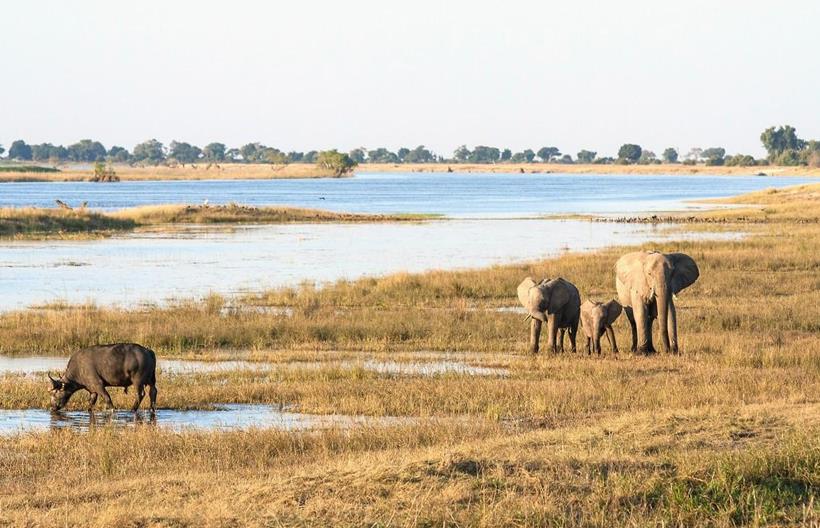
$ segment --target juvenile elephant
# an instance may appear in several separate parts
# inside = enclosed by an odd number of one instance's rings
[[[538,354],[541,328],[542,323],[548,323],[548,347],[553,353],[557,353],[559,348],[563,351],[563,329],[568,329],[572,352],[576,352],[576,337],[580,316],[580,296],[576,287],[571,283],[561,278],[551,279],[545,279],[537,285],[532,278],[528,277],[517,287],[518,298],[532,319],[530,333],[530,353]],[[558,329],[562,329],[560,347],[557,346]]]
[[[596,352],[601,356],[601,336],[606,333],[612,352],[617,355],[618,350],[612,325],[621,314],[622,306],[614,299],[604,303],[588,300],[581,305],[581,319],[584,333],[587,339],[587,349],[589,354]]]
[[[658,252],[640,251],[624,255],[616,263],[616,286],[620,302],[623,306],[632,330],[632,351],[646,354],[655,352],[651,332],[654,319],[658,319],[661,344],[665,352],[678,353],[676,314],[673,296],[694,283],[699,278],[699,269],[692,258],[682,253],[663,254]]]

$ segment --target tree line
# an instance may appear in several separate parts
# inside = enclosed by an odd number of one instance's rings
[[[151,139],[134,146],[132,152],[121,146],[113,146],[107,150],[99,141],[84,139],[67,147],[48,143],[28,145],[24,140],[16,140],[9,147],[8,158],[15,160],[58,163],[63,162],[102,162],[140,164],[245,163],[261,163],[276,164],[307,163],[346,168],[345,172],[357,164],[372,163],[476,163],[480,164],[513,163],[657,164],[672,163],[742,166],[763,165],[801,165],[820,166],[820,141],[799,139],[793,126],[769,127],[761,133],[760,139],[768,155],[761,160],[747,154],[728,155],[723,147],[692,148],[682,157],[675,147],[668,147],[658,156],[652,151],[633,143],[625,143],[618,150],[617,157],[601,156],[595,151],[582,149],[574,157],[554,146],[548,146],[514,152],[509,149],[480,145],[469,148],[465,145],[459,146],[450,157],[438,155],[422,145],[413,149],[402,147],[395,152],[383,147],[373,149],[357,148],[343,154],[336,150],[299,152],[295,151],[286,152],[258,143],[248,143],[238,148],[228,148],[224,143],[212,142],[201,148],[186,142],[173,140],[167,146],[155,139]],[[6,151],[0,146],[0,157]]]

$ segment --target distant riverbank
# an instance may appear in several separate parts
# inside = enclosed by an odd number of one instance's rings
[[[694,175],[754,175],[820,177],[820,168],[797,166],[753,166],[749,167],[670,164],[646,165],[525,163],[521,164],[507,163],[492,164],[452,163],[399,164],[387,163],[369,163],[358,165],[356,173],[383,173],[388,172],[413,173],[437,173],[552,174]],[[334,172],[309,164],[297,163],[285,165],[231,163],[223,164],[199,163],[182,166],[147,166],[113,165],[114,172],[121,181],[184,180],[296,179],[321,178],[335,178]],[[45,172],[38,166],[29,166],[33,169],[27,172],[18,167],[8,171],[0,170],[0,182],[29,182],[90,181],[94,175],[93,165],[56,166],[59,171]]]
[[[235,204],[221,205],[200,205],[168,204],[136,207],[111,213],[95,211],[84,208],[71,209],[65,208],[54,209],[40,208],[0,208],[0,238],[37,239],[64,238],[95,238],[133,230],[140,227],[187,224],[275,224],[298,223],[348,223],[416,221],[436,218],[436,215],[411,214],[362,214],[340,213],[315,209],[288,207],[254,207]]]
[[[748,167],[671,164],[636,165],[600,164],[564,164],[548,163],[498,164],[448,164],[444,163],[424,164],[386,164],[375,163],[361,165],[356,169],[358,173],[380,172],[438,172],[475,173],[513,174],[517,173],[550,174],[612,174],[635,175],[711,175],[731,175],[748,176],[752,175],[820,177],[820,168],[800,166],[752,166]]]

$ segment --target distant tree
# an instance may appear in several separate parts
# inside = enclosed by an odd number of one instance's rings
[[[618,152],[618,158],[621,163],[636,163],[640,158],[642,153],[642,149],[639,145],[635,144],[623,144],[620,148]]]
[[[289,163],[289,158],[287,154],[273,147],[263,147],[259,154],[259,161],[275,165],[285,165]]]
[[[393,152],[383,147],[372,150],[368,152],[368,158],[369,162],[374,163],[398,163],[399,159],[397,155]]]
[[[112,146],[108,151],[107,155],[107,159],[112,162],[122,163],[126,163],[130,160],[131,156],[129,152],[126,148],[119,146]]]
[[[222,143],[217,142],[213,142],[206,145],[202,150],[203,155],[205,160],[209,162],[223,162],[226,157],[226,145]]]
[[[560,158],[558,159],[558,163],[565,164],[573,164],[574,162],[571,155],[569,154],[565,154]]]
[[[151,139],[134,146],[132,157],[136,162],[146,162],[155,164],[159,164],[165,160],[165,153],[163,144],[155,139]]]
[[[307,152],[303,155],[302,162],[307,163],[315,163],[317,159],[319,153],[314,150],[312,150]]]
[[[473,151],[470,154],[468,161],[472,163],[496,163],[500,158],[500,151],[498,148],[480,145],[474,147]]]
[[[67,147],[69,159],[79,162],[91,162],[104,160],[108,150],[99,142],[88,139],[84,139]]]
[[[454,152],[454,160],[461,162],[466,162],[470,158],[471,152],[465,145],[460,145]]]
[[[728,166],[740,166],[744,167],[749,166],[755,166],[757,163],[754,157],[750,155],[737,154],[733,156],[729,156],[725,157],[724,164]]]
[[[304,153],[296,151],[292,151],[288,153],[288,158],[290,163],[299,163],[303,161],[305,156]]]
[[[528,163],[527,159],[524,153],[525,152],[518,152],[514,154],[511,157],[510,161],[513,163]]]
[[[676,149],[671,147],[668,147],[663,151],[662,156],[663,161],[667,163],[676,163],[678,160],[678,153]]]
[[[5,148],[1,145],[0,146],[0,155],[1,157],[4,152],[5,152]]]
[[[771,127],[765,130],[761,134],[760,139],[768,153],[770,160],[777,156],[788,150],[802,150],[805,146],[805,142],[797,137],[796,130],[793,126],[786,125],[777,128]]]
[[[242,158],[245,163],[249,163],[258,162],[262,160],[263,151],[265,147],[258,142],[256,143],[249,143],[242,146],[239,150],[240,154]]]
[[[20,160],[32,160],[32,148],[23,140],[16,140],[10,145],[8,157],[11,159]]]
[[[537,151],[538,157],[544,162],[551,162],[553,159],[561,156],[561,153],[559,149],[555,147],[543,147]]]
[[[396,152],[399,161],[401,162],[405,162],[406,160],[405,161],[406,155],[410,153],[410,149],[409,149],[405,147],[402,147],[398,149],[397,154]]]
[[[429,163],[435,161],[435,156],[432,152],[427,149],[421,144],[414,149],[407,152],[404,157],[403,160],[408,163]]]
[[[111,165],[107,165],[101,161],[96,161],[94,168],[94,174],[89,181],[96,182],[114,182],[119,181],[119,178]]]
[[[366,151],[362,148],[357,148],[350,151],[349,154],[350,158],[358,164],[364,163],[366,158]]]
[[[501,157],[500,158],[502,162],[510,161],[512,154],[511,150],[507,148],[508,149],[504,149],[501,153]]]
[[[198,160],[202,153],[201,149],[186,142],[182,142],[172,141],[169,146],[169,157],[184,165],[190,163],[194,163]]]
[[[229,162],[236,162],[240,155],[239,149],[235,148],[231,148],[225,151],[225,160]]]
[[[357,164],[356,162],[352,160],[348,154],[340,153],[334,149],[335,150],[324,151],[318,154],[316,163],[322,168],[332,170],[337,177],[342,176],[354,169]]]
[[[532,149],[524,149],[523,154],[524,158],[527,163],[532,163],[535,158],[536,154],[535,153]]]
[[[591,163],[596,159],[597,152],[593,151],[586,150],[582,150],[577,153],[577,161],[580,163]]]
[[[698,147],[692,147],[689,151],[685,157],[687,161],[691,162],[696,163],[700,161],[702,157],[703,149]]]
[[[37,145],[31,145],[32,153],[32,159],[36,161],[49,161],[56,162],[68,160],[68,150],[61,145],[54,146],[50,142]]]
[[[712,166],[719,166],[724,164],[725,149],[720,147],[712,147],[702,151],[702,155],[706,160],[706,164]]]
[[[654,152],[649,150],[642,150],[638,163],[643,164],[651,164],[655,162],[656,156]]]

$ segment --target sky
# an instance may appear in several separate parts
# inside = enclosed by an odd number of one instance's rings
[[[449,155],[461,144],[498,146],[519,150],[551,145],[573,155],[582,148],[613,156],[622,143],[634,142],[659,154],[664,148],[725,147],[728,153],[764,154],[758,136],[769,125],[792,124],[802,138],[820,138],[820,65],[815,54],[820,45],[820,3],[813,0],[561,1],[358,1],[143,0],[139,1],[29,0],[3,3],[0,37],[0,143],[7,148],[14,139],[67,145],[85,137],[128,147],[149,138],[185,141],[200,145],[216,140],[234,146],[256,141],[285,150],[344,149],[426,145],[437,153]]]

